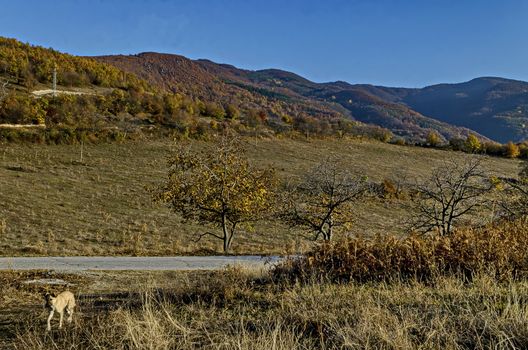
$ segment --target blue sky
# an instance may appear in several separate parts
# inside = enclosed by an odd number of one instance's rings
[[[0,35],[78,55],[127,54],[151,51],[181,54],[191,58],[207,58],[220,63],[229,63],[245,69],[277,68],[292,71],[318,82],[344,80],[353,83],[368,83],[393,86],[418,87],[441,82],[460,82],[480,76],[500,76],[528,81],[528,1],[506,0],[445,0],[441,1],[429,0],[297,0],[223,0],[173,0],[0,0]]]

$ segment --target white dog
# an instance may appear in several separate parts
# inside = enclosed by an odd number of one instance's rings
[[[47,320],[47,331],[51,331],[51,320],[53,317],[55,311],[59,312],[60,318],[59,325],[59,329],[62,328],[64,310],[66,310],[69,316],[67,320],[68,322],[72,321],[73,310],[75,306],[75,299],[73,293],[65,291],[55,296],[48,293],[44,296],[46,303],[45,307],[51,311]]]

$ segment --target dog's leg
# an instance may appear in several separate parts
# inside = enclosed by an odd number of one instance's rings
[[[52,319],[54,314],[54,310],[52,309],[50,312],[49,316],[47,320],[47,331],[50,331],[51,329],[51,319]]]
[[[63,328],[62,327],[63,321],[63,316],[64,310],[61,312],[59,312],[60,318],[59,325],[59,329]]]
[[[69,316],[67,320],[68,323],[71,323],[72,321],[73,309],[69,307],[67,307],[66,310]]]

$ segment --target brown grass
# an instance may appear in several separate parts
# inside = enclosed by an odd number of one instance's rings
[[[45,317],[39,318],[29,314],[22,323],[10,345],[16,349],[290,349],[499,349],[524,348],[528,347],[527,312],[528,288],[526,283],[509,280],[500,283],[486,274],[476,276],[470,283],[451,276],[434,278],[426,284],[413,280],[388,284],[383,282],[369,283],[275,285],[259,273],[230,269],[222,272],[181,279],[162,288],[143,288],[141,293],[129,296],[136,301],[115,308],[93,310],[86,300],[72,326],[45,334]]]
[[[0,246],[2,255],[139,255],[199,254],[220,251],[220,242],[208,238],[196,243],[189,241],[196,233],[206,230],[200,225],[184,224],[166,208],[154,205],[146,188],[162,182],[166,169],[166,159],[172,147],[179,146],[167,140],[84,145],[82,163],[80,159],[81,145],[28,145],[0,144]],[[272,164],[283,179],[298,176],[316,163],[332,154],[359,173],[368,175],[371,180],[381,183],[384,179],[409,180],[426,176],[434,166],[447,159],[462,159],[466,154],[413,147],[396,146],[372,141],[352,140],[335,140],[246,139],[251,159],[258,164]],[[287,253],[303,251],[310,245],[289,228],[274,222],[256,224],[254,231],[243,232],[233,243],[234,253]],[[395,199],[388,200],[374,199],[358,204],[353,232],[371,234],[390,232],[397,233],[403,229],[403,221],[409,214],[405,200]],[[490,174],[510,177],[517,173],[518,161],[498,158],[482,157],[484,165]],[[490,215],[484,214],[479,218],[486,221]]]

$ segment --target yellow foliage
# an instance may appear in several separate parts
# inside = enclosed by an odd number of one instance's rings
[[[198,152],[193,152],[188,148],[180,148],[170,160],[170,168],[167,182],[161,187],[156,199],[168,203],[173,210],[182,214],[185,219],[194,220],[201,223],[211,224],[221,229],[224,240],[229,240],[228,244],[223,248],[227,250],[238,225],[258,219],[261,214],[270,210],[270,205],[274,195],[274,188],[276,184],[275,172],[272,168],[258,169],[249,164],[243,149],[233,141],[224,141],[214,143],[213,148]]]
[[[506,157],[511,158],[516,158],[520,155],[520,151],[519,146],[510,141],[504,147],[504,149]]]
[[[467,151],[470,152],[476,152],[480,150],[481,148],[481,144],[478,138],[473,134],[469,134],[466,139],[465,142],[465,146]]]
[[[439,145],[441,141],[440,135],[435,131],[433,130],[429,132],[426,138],[426,140],[427,144],[434,147]]]

